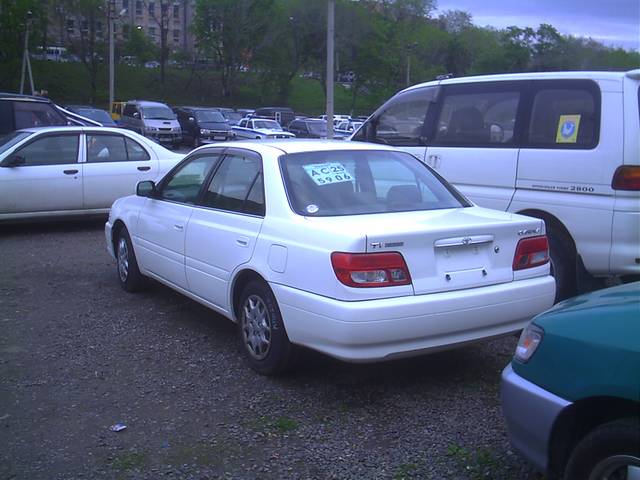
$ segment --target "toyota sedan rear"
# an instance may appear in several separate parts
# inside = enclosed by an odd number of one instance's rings
[[[432,170],[410,154],[385,146],[353,143],[293,140],[216,145],[196,149],[158,183],[140,182],[137,195],[115,201],[106,228],[107,248],[116,259],[119,280],[126,291],[138,290],[149,277],[161,282],[236,322],[249,362],[254,369],[267,375],[281,372],[291,366],[297,346],[307,347],[346,361],[371,362],[450,348],[521,330],[533,316],[552,305],[556,286],[549,274],[548,244],[543,220],[476,207]]]

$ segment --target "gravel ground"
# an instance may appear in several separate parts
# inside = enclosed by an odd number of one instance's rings
[[[515,347],[516,338],[510,337],[471,347],[417,358],[371,365],[349,365],[312,352],[304,352],[297,370],[282,378],[265,378],[254,373],[245,362],[232,323],[157,283],[141,294],[131,295],[121,290],[116,281],[115,266],[105,250],[101,221],[3,227],[0,231],[0,479],[209,479],[213,478],[264,479],[386,478],[393,479],[539,479],[521,458],[511,452],[499,406],[499,378]],[[116,434],[108,428],[121,421],[128,428]]]

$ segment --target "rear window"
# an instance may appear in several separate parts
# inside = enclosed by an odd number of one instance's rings
[[[52,105],[42,102],[24,102],[20,101],[14,103],[15,126],[16,130],[33,127],[46,126],[56,126],[67,125],[67,121],[61,114],[56,111]]]
[[[442,179],[409,153],[388,151],[346,151],[308,152],[285,155],[280,158],[280,166],[290,204],[295,213],[305,216],[336,216],[456,208],[470,206],[468,202]]]

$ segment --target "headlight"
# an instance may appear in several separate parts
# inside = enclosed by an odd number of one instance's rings
[[[146,126],[145,129],[145,131],[150,132],[154,132],[158,131],[158,128],[156,127],[150,126]]]
[[[207,135],[211,133],[212,132],[208,129],[200,129],[200,134],[203,135]]]
[[[515,358],[525,364],[533,355],[539,346],[543,339],[544,334],[544,330],[532,323],[530,323],[523,331],[520,337],[517,347],[516,346]]]

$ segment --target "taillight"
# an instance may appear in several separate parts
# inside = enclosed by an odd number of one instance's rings
[[[538,236],[536,237],[524,238],[519,241],[517,246],[513,262],[513,270],[520,270],[538,266],[545,264],[549,261],[549,254],[548,241],[546,236]]]
[[[400,253],[395,252],[373,253],[354,253],[332,252],[331,261],[336,276],[341,283],[351,287],[379,287],[403,285],[411,284],[411,278],[404,259]]]
[[[640,166],[623,165],[618,167],[615,172],[612,181],[612,188],[615,190],[628,190],[635,191],[640,190]]]

